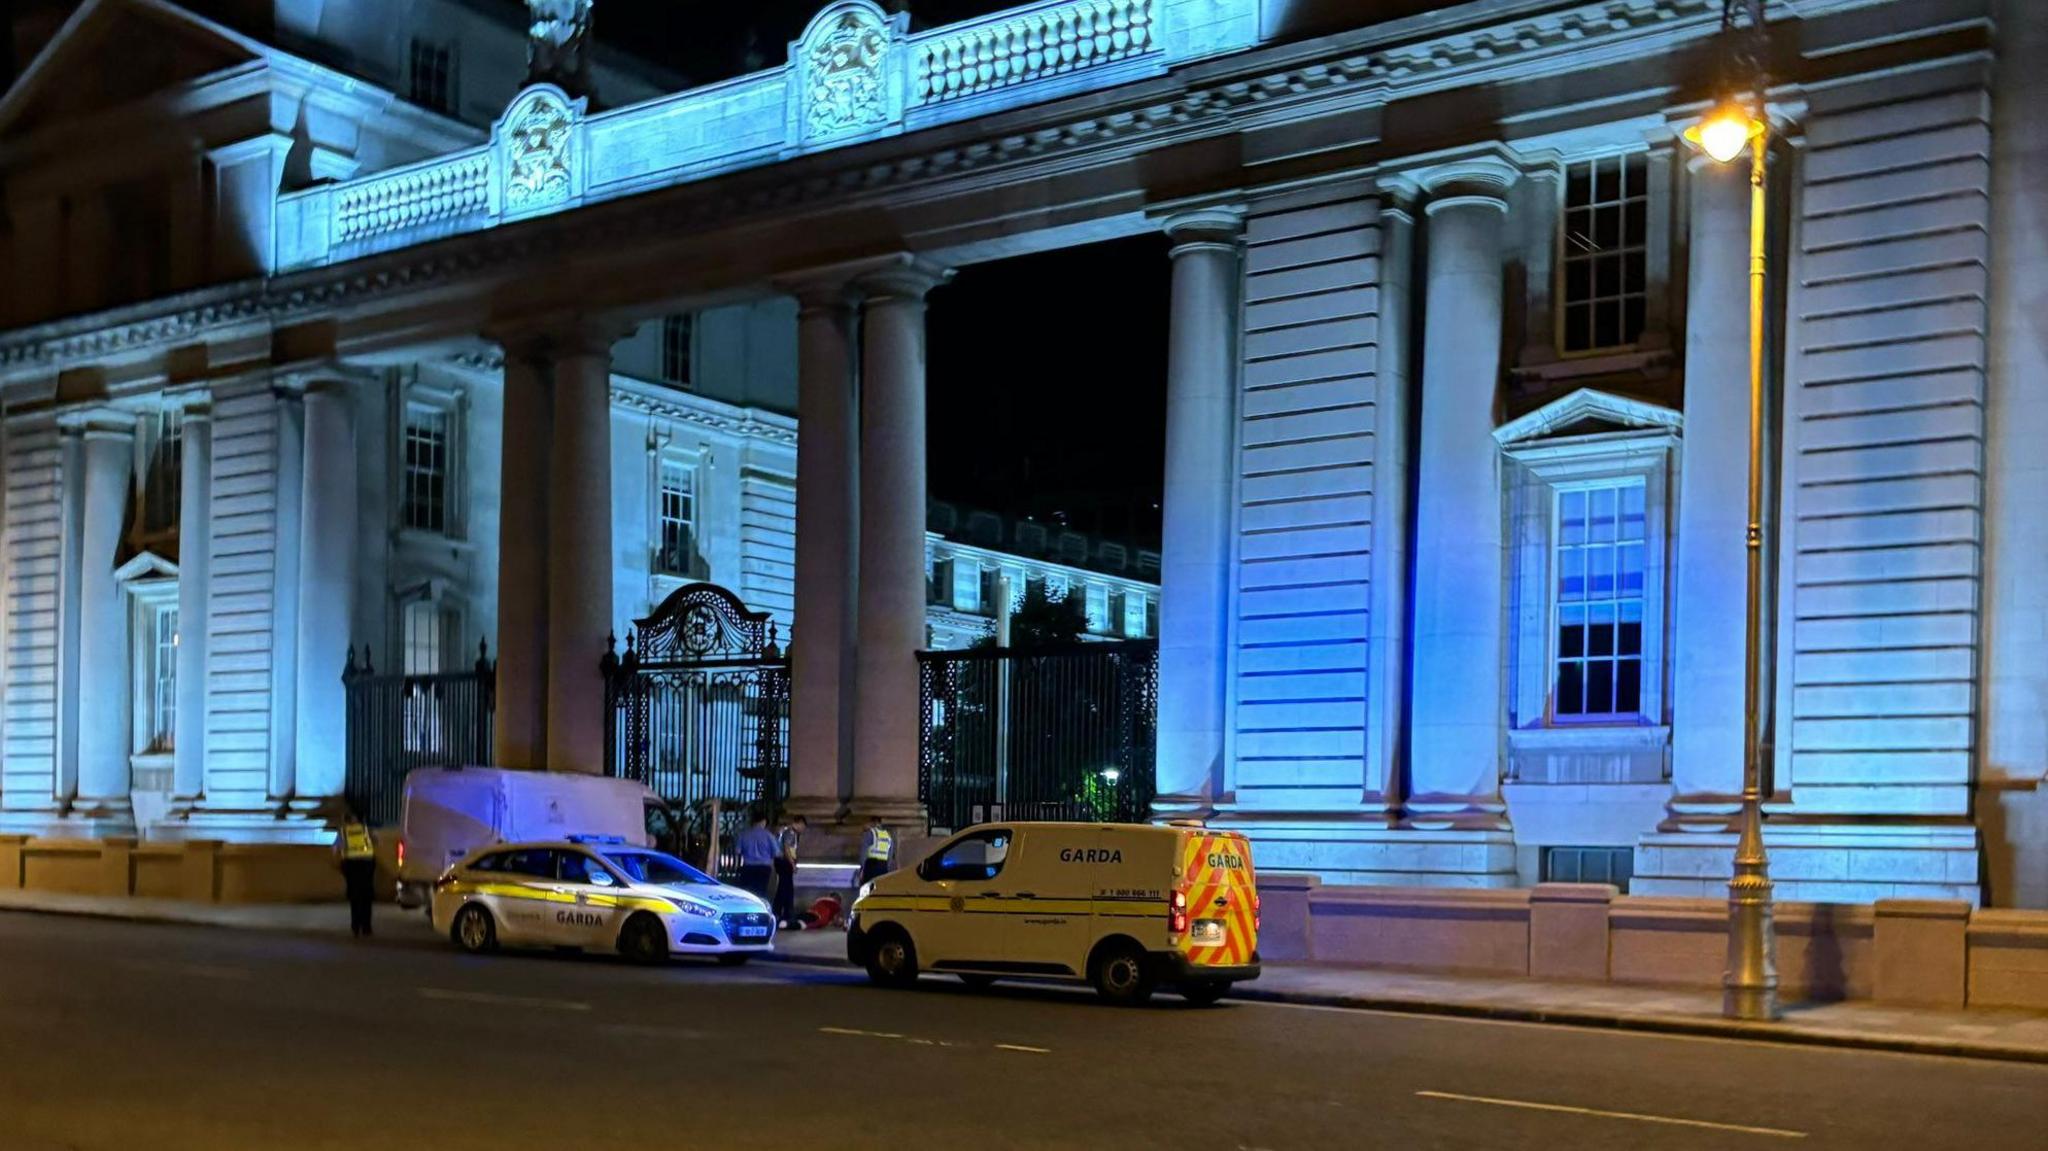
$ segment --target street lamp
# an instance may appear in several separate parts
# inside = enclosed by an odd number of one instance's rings
[[[1765,243],[1767,126],[1761,105],[1765,86],[1755,42],[1764,35],[1763,0],[1724,0],[1723,32],[1733,29],[1735,7],[1741,2],[1748,16],[1750,78],[1754,105],[1729,97],[1684,133],[1685,139],[1718,163],[1731,162],[1747,147],[1750,152],[1749,447],[1745,630],[1743,784],[1739,831],[1729,888],[1728,960],[1724,976],[1724,1017],[1762,1022],[1779,1018],[1772,894],[1762,830],[1762,767],[1759,749],[1760,626],[1763,477],[1764,319],[1767,259]]]

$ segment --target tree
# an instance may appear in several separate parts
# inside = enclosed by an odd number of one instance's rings
[[[1044,580],[1029,580],[1026,584],[1023,602],[1012,615],[1010,628],[1012,649],[1029,649],[1068,646],[1080,643],[1087,630],[1086,610],[1082,595],[1070,591],[1060,599],[1051,599]],[[976,648],[996,647],[996,638],[990,635],[977,642]]]

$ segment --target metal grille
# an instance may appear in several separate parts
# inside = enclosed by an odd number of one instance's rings
[[[701,582],[680,588],[629,633],[624,655],[608,650],[603,662],[607,688],[606,762],[608,775],[641,781],[686,813],[684,853],[702,861],[715,817],[720,856],[708,865],[722,876],[738,873],[737,840],[749,810],[778,808],[787,795],[789,669],[768,614],[751,612],[728,590]]]
[[[346,771],[345,796],[352,810],[373,826],[393,826],[399,821],[405,774],[417,767],[491,764],[496,667],[481,643],[477,662],[471,671],[421,675],[377,674],[366,646],[359,664],[351,647],[343,674],[346,702]]]
[[[920,653],[921,703],[920,794],[934,835],[989,820],[1137,821],[1147,818],[1154,793],[1158,649],[1155,641],[1128,641],[1032,651],[989,649]]]

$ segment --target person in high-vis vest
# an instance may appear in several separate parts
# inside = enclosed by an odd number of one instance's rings
[[[346,818],[337,841],[350,909],[352,935],[365,938],[372,934],[372,913],[376,864],[375,846],[369,827],[358,817],[352,814]]]
[[[877,815],[872,817],[863,837],[860,882],[865,883],[894,869],[895,847],[892,833],[883,826],[882,818]]]

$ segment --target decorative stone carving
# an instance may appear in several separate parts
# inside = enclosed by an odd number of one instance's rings
[[[577,196],[575,130],[583,102],[570,100],[563,91],[548,84],[528,90],[517,98],[495,132],[502,164],[502,213],[511,217],[571,203]]]
[[[589,65],[593,0],[526,0],[529,16],[527,85],[552,84],[575,96],[588,97],[591,93]]]
[[[862,133],[886,126],[897,118],[896,52],[897,28],[880,8],[867,0],[843,0],[823,10],[811,23],[791,55],[801,69],[799,93],[802,139],[806,142]]]

